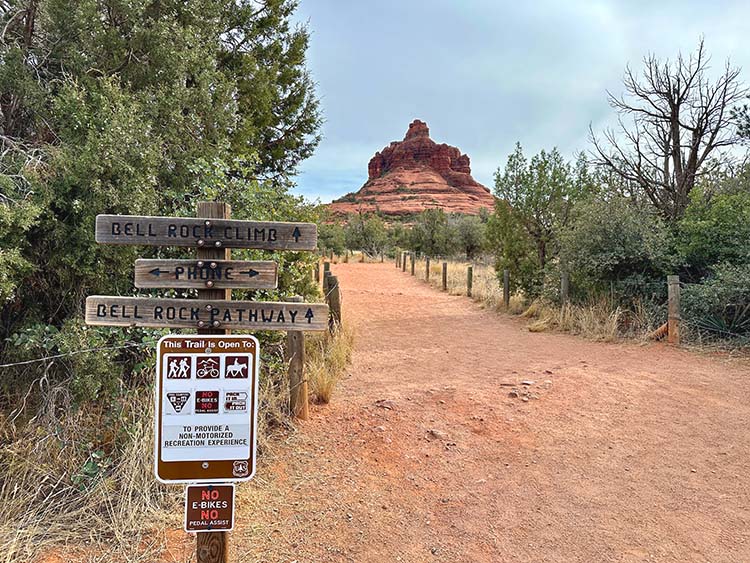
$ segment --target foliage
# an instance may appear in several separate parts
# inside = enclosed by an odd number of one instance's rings
[[[449,221],[448,215],[441,209],[427,209],[418,215],[410,233],[410,247],[414,250],[428,256],[446,256],[451,254],[456,246],[456,231]]]
[[[722,338],[738,338],[747,341],[750,337],[750,263],[739,265],[724,264],[716,267],[711,277],[698,284],[689,284],[683,287],[681,303],[683,319],[692,327],[703,333],[709,333]]]
[[[287,191],[297,164],[311,153],[318,140],[319,111],[305,63],[308,31],[290,23],[296,0],[210,0],[119,3],[14,0],[0,18],[5,31],[0,46],[0,140],[3,150],[0,162],[0,237],[3,272],[0,283],[0,359],[17,361],[89,348],[112,348],[108,353],[75,355],[68,359],[17,368],[11,380],[19,393],[25,383],[40,376],[69,385],[75,400],[105,399],[134,377],[149,354],[130,345],[150,341],[158,332],[147,330],[86,329],[80,322],[84,297],[93,293],[123,295],[132,293],[132,267],[135,256],[176,257],[184,254],[175,250],[101,246],[94,243],[94,220],[98,213],[178,215],[191,216],[198,200],[224,200],[232,205],[234,219],[317,221],[318,211]],[[241,293],[248,297],[275,298],[298,294],[309,297],[317,293],[308,271],[314,257],[301,253],[234,252],[235,258],[267,258],[279,261],[279,290]],[[23,346],[5,350],[7,338],[24,340]]]
[[[595,189],[595,183],[589,174],[585,160],[581,156],[573,167],[564,160],[555,148],[550,153],[543,150],[528,161],[523,153],[521,145],[517,143],[514,151],[509,157],[504,170],[498,170],[495,175],[495,194],[500,200],[496,207],[487,236],[487,242],[498,260],[497,269],[509,268],[520,281],[522,288],[531,295],[538,295],[546,263],[557,254],[557,234],[568,222],[573,205]]]
[[[332,251],[338,255],[343,254],[346,249],[346,242],[344,229],[339,223],[321,223],[318,227],[318,248],[325,253]]]
[[[360,213],[349,216],[348,221],[344,229],[345,242],[346,246],[349,250],[361,250],[371,255],[376,255],[384,251],[388,244],[388,235],[385,224],[379,216]]]
[[[689,278],[698,279],[708,274],[714,266],[721,263],[742,264],[750,264],[750,191],[739,191],[735,193],[720,193],[709,198],[702,189],[696,189],[691,195],[691,200],[684,217],[679,224],[678,246],[687,264]]]
[[[560,232],[560,264],[571,273],[572,280],[575,286],[590,292],[609,288],[610,282],[616,282],[619,287],[629,287],[632,293],[642,290],[643,284],[655,280],[661,283],[674,264],[670,234],[664,222],[652,208],[635,204],[621,196],[610,199],[595,198],[576,206],[571,223]]]
[[[479,216],[465,215],[459,215],[451,218],[451,222],[456,238],[456,245],[465,255],[468,260],[472,259],[484,249],[485,241],[486,221],[483,222]]]

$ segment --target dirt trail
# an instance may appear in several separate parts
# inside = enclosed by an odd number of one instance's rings
[[[357,331],[353,365],[330,406],[315,408],[311,420],[281,448],[276,461],[241,491],[237,530],[232,535],[233,561],[278,563],[349,562],[604,562],[609,561],[750,562],[750,400],[750,372],[746,364],[653,345],[595,343],[562,334],[531,334],[515,319],[484,310],[466,298],[445,295],[386,264],[335,264],[343,292],[345,316]],[[509,397],[513,384],[539,398]]]

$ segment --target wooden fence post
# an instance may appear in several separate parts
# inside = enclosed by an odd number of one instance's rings
[[[468,297],[472,297],[473,275],[473,266],[469,265],[467,269],[467,295]]]
[[[407,252],[402,252],[402,272],[405,272],[406,270],[406,258]]]
[[[681,319],[680,302],[680,279],[678,275],[667,276],[668,290],[668,340],[669,344],[680,345],[680,323]]]
[[[447,269],[448,265],[447,262],[443,262],[442,265],[442,287],[443,291],[447,291]]]
[[[204,532],[196,534],[196,557],[197,563],[228,563],[229,550],[228,545],[228,532]],[[196,216],[200,218],[207,218],[207,225],[211,219],[231,219],[231,209],[229,205],[221,202],[197,202]],[[218,247],[208,248],[199,247],[197,251],[197,260],[230,260],[230,249]],[[231,300],[231,289],[199,289],[197,293],[199,299],[220,300]],[[217,328],[198,329],[198,334],[228,334],[228,330]]]
[[[337,327],[341,322],[341,295],[338,280],[336,276],[330,275],[328,279],[328,302],[330,310],[329,325],[329,329],[332,335],[334,333]]]
[[[505,308],[508,309],[510,300],[510,274],[508,269],[504,269],[503,274],[503,299]]]
[[[411,275],[414,276],[415,274],[415,264],[416,260],[415,257],[415,253],[412,252],[411,255]]]
[[[430,278],[430,259],[429,255],[426,259],[426,281],[429,282]]]
[[[286,360],[288,364],[288,368],[290,392],[290,410],[293,416],[302,420],[308,420],[309,416],[309,404],[307,379],[304,373],[305,345],[304,332],[300,331],[287,331],[287,337]],[[303,302],[302,296],[293,296],[289,301],[298,303]]]
[[[569,298],[569,282],[570,280],[568,272],[561,272],[561,301],[564,305],[568,302]]]
[[[321,259],[319,258],[315,265],[314,270],[314,280],[317,285],[320,285],[320,271]]]

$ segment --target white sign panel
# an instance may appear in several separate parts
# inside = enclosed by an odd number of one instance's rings
[[[171,335],[161,339],[158,346],[156,404],[156,476],[163,482],[192,482],[242,481],[251,478],[255,465],[258,364],[258,340],[251,336],[210,336],[206,335],[186,336]]]

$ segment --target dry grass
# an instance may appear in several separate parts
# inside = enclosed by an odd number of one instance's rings
[[[51,399],[59,394],[59,389],[48,390],[49,399],[39,402],[46,407],[33,418],[13,423],[0,412],[0,563],[40,561],[39,556],[76,554],[77,560],[92,563],[116,562],[149,563],[160,560],[169,542],[164,529],[180,529],[182,516],[182,487],[159,485],[153,475],[153,397],[151,389],[138,389],[119,401],[113,409],[105,411],[91,405],[77,410],[54,405]],[[259,451],[267,462],[273,451],[274,432],[292,427],[289,415],[289,391],[284,362],[272,359],[282,355],[280,349],[272,351],[259,382]],[[332,336],[327,333],[308,338],[306,370],[317,400],[328,402],[351,357],[353,339],[351,330],[342,327]]]
[[[6,420],[0,421],[5,432],[0,458],[0,562],[29,561],[54,546],[86,544],[89,561],[152,561],[164,546],[163,539],[149,533],[148,527],[163,525],[179,526],[179,489],[158,485],[152,474],[153,402],[151,392],[145,391],[122,401],[116,422],[105,413],[68,412],[61,417],[41,423],[30,422],[18,431]],[[96,451],[92,446],[93,442],[106,444]]]
[[[492,266],[474,264],[473,269],[473,285],[472,298],[490,308],[529,319],[528,329],[533,332],[541,332],[551,330],[560,330],[583,336],[589,339],[601,341],[612,341],[623,335],[642,338],[651,328],[646,320],[647,316],[644,309],[637,306],[632,310],[626,311],[619,307],[613,307],[607,298],[584,304],[576,305],[567,304],[561,307],[540,298],[530,303],[521,292],[511,295],[508,309],[504,308],[502,286]],[[466,295],[468,262],[447,261],[447,290],[450,295]],[[435,288],[442,289],[442,260],[431,260],[429,282]],[[427,280],[426,260],[417,260],[415,270],[415,274],[418,279]],[[411,264],[407,261],[407,272]]]
[[[321,334],[309,335],[306,340],[305,369],[311,393],[315,401],[321,403],[329,403],[337,384],[345,372],[350,361],[354,342],[353,331],[346,325],[339,325],[333,335],[327,332]]]

